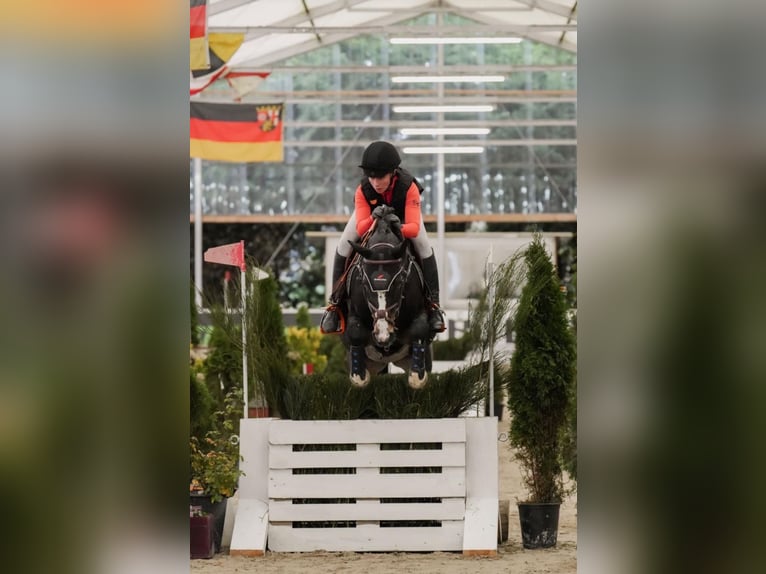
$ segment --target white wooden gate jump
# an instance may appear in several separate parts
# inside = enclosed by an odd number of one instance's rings
[[[241,421],[241,451],[245,476],[240,479],[239,500],[230,550],[231,554],[262,555],[265,550],[292,552],[323,550],[332,551],[462,551],[467,554],[495,554],[497,546],[498,489],[496,417],[478,418],[336,421],[291,421],[271,419],[249,419]]]

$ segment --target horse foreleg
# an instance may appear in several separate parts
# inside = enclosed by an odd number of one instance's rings
[[[414,389],[420,389],[427,383],[428,373],[426,367],[426,358],[427,346],[424,341],[420,340],[412,343],[411,348],[412,357],[408,381],[409,386]]]
[[[370,382],[370,374],[367,368],[366,361],[366,356],[364,347],[369,336],[368,330],[367,332],[357,316],[351,316],[348,321],[347,332],[350,344],[348,356],[349,364],[349,376],[351,383],[362,388]]]
[[[427,342],[429,331],[427,318],[424,313],[415,319],[410,327],[410,336],[412,337],[411,352],[411,362],[408,379],[408,383],[411,388],[418,389],[422,388],[426,383],[428,376],[428,365],[426,353],[429,351]]]
[[[366,366],[366,359],[364,347],[353,345],[349,349],[349,376],[351,383],[359,387],[365,387],[370,381],[370,374]]]

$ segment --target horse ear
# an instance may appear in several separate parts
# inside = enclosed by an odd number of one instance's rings
[[[351,246],[353,250],[361,255],[365,258],[369,258],[372,253],[371,249],[366,248],[359,244],[351,241],[347,241]]]

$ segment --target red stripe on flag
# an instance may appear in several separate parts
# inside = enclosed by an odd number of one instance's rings
[[[198,94],[220,77],[228,71],[228,66],[224,66],[209,74],[197,78],[191,77],[190,80],[190,95],[193,96]]]
[[[206,28],[206,5],[195,7],[190,8],[190,38],[200,38],[205,36]]]
[[[241,72],[231,71],[227,76],[227,78],[255,77],[266,78],[270,75],[270,72]]]
[[[270,130],[263,132],[261,123],[201,120],[197,118],[190,118],[190,138],[223,142],[238,142],[242,143],[251,142],[277,142],[282,140],[282,131],[281,126],[277,126]]]

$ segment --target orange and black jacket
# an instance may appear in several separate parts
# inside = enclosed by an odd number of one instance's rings
[[[382,194],[378,194],[369,182],[367,178],[363,178],[355,193],[355,199],[356,229],[359,236],[363,236],[373,224],[372,212],[378,205],[388,205],[392,207],[402,223],[401,231],[404,238],[413,238],[418,235],[421,223],[421,195],[423,188],[419,182],[406,170],[398,167],[393,177],[391,186]]]

